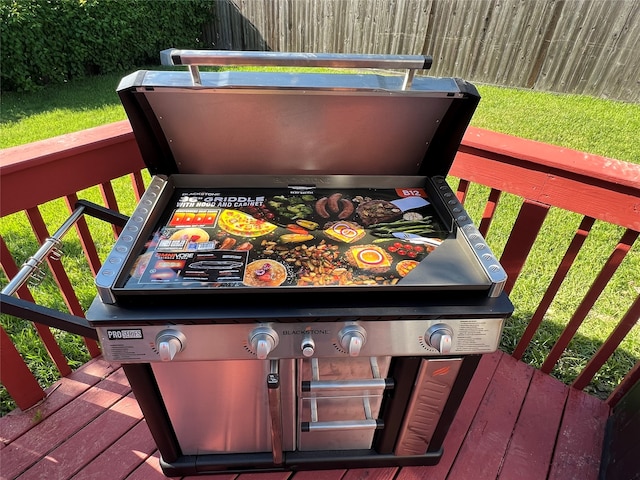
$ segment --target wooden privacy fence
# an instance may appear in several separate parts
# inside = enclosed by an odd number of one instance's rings
[[[569,246],[515,350],[513,356],[520,358],[538,328],[550,302],[555,296],[593,223],[599,221],[621,226],[623,233],[603,265],[592,265],[599,272],[566,326],[550,347],[541,369],[546,374],[552,369],[597,299],[607,292],[605,288],[636,240],[640,227],[640,166],[474,128],[468,128],[450,173],[460,179],[457,189],[460,200],[464,201],[472,185],[484,185],[490,189],[479,228],[486,234],[492,222],[499,218],[498,206],[502,195],[511,194],[523,199],[517,218],[508,219],[514,224],[500,258],[509,276],[507,291],[513,291],[550,208],[557,208],[583,215],[581,224],[568,241]],[[0,171],[3,187],[0,193],[1,216],[25,210],[40,243],[49,235],[38,206],[61,197],[71,206],[81,191],[90,186],[99,186],[105,206],[117,211],[118,207],[111,181],[124,176],[131,176],[133,190],[138,200],[143,189],[141,171],[144,166],[128,122],[124,121],[44,141],[5,150],[1,158]],[[21,409],[28,408],[46,395],[27,368],[6,333],[2,330],[0,379]],[[640,295],[635,295],[622,317],[617,319],[607,340],[599,346],[589,362],[577,375],[572,384],[575,389],[583,389],[634,327],[640,315]],[[69,310],[75,315],[82,316],[77,297],[60,262],[48,262]],[[76,229],[92,273],[96,271],[100,264],[89,228],[81,221]],[[71,371],[48,328],[38,327],[41,337],[62,375]],[[608,403],[613,406],[640,378],[640,360],[608,398]],[[15,258],[2,240],[1,263],[7,277],[12,278],[18,268]],[[20,298],[32,300],[30,292],[25,286],[17,292]],[[99,354],[95,342],[88,340],[87,345],[92,355]]]
[[[640,102],[640,0],[542,0],[534,1],[512,0],[288,0],[220,0],[213,3],[213,21],[203,31],[205,46],[217,49],[431,55],[435,61],[429,75],[461,77],[474,82],[555,92],[581,94],[632,102]]]

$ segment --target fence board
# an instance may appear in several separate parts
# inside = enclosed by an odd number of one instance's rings
[[[433,76],[459,76],[471,81],[549,91],[585,94],[633,102],[640,101],[637,79],[640,75],[640,0],[571,0],[525,2],[521,0],[416,0],[275,0],[266,3],[261,0],[227,0],[213,3],[215,18],[204,30],[205,43],[219,49],[404,54],[428,54],[434,57]]]
[[[638,62],[631,59],[638,59],[637,47],[640,36],[640,3],[636,0],[615,0],[604,2],[589,0],[566,2],[555,34],[551,42],[541,74],[536,81],[535,88],[571,93],[583,93],[624,100],[632,96],[631,101],[638,101],[637,84],[639,69]]]

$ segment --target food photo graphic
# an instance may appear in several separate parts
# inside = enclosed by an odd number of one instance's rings
[[[397,285],[450,234],[443,226],[422,188],[394,188],[383,189],[351,188],[340,191],[301,186],[285,188],[214,188],[203,191],[182,190],[175,193],[168,210],[168,217],[161,220],[131,269],[127,285],[187,283],[191,286],[207,288],[331,286],[356,286]]]

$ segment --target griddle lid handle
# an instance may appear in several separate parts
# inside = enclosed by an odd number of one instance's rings
[[[421,55],[349,54],[251,51],[166,49],[160,52],[161,64],[168,66],[180,65],[193,66],[274,66],[340,68],[412,69],[429,69],[432,64],[432,57]]]

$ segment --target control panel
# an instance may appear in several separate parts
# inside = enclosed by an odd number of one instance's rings
[[[436,356],[489,353],[497,349],[505,318],[457,318],[444,320],[401,320],[337,322],[192,325],[150,326],[106,326],[97,328],[105,359],[125,363],[172,361],[307,358],[374,356]]]

